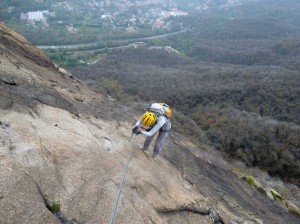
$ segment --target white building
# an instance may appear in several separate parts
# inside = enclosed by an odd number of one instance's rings
[[[20,19],[23,20],[27,20],[28,18],[28,17],[27,13],[25,13],[21,12]]]
[[[42,11],[37,11],[33,12],[28,12],[28,20],[31,21],[42,21],[44,19],[44,15]]]

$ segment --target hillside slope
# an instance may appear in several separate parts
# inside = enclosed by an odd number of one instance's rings
[[[106,89],[109,94],[117,99],[121,100],[125,94],[137,97],[144,101],[151,101],[153,97],[167,103],[192,119],[205,133],[206,137],[215,149],[225,152],[233,158],[240,160],[249,166],[255,166],[267,171],[273,176],[277,176],[300,187],[299,177],[300,173],[299,153],[300,147],[300,128],[299,124],[300,104],[300,77],[297,71],[292,71],[279,66],[251,66],[210,63],[198,63],[188,58],[162,50],[155,50],[148,47],[140,47],[115,50],[102,58],[98,63],[87,66],[82,66],[72,70],[74,76],[84,81],[96,90]],[[194,131],[186,131],[197,141],[203,142],[203,138]],[[177,128],[182,130],[181,125]]]
[[[134,149],[125,184],[117,212],[115,223],[274,223],[300,223],[298,219],[288,213],[275,202],[265,197],[247,185],[230,172],[230,166],[217,155],[210,154],[196,147],[183,137],[174,132],[168,141],[161,157],[156,162],[150,159],[149,152],[143,153],[139,149],[143,141],[143,136],[137,136],[132,143],[128,143],[133,122],[137,119],[138,111],[134,108],[118,105],[108,101],[104,96],[91,90],[66,72],[59,71],[42,53],[32,46],[23,38],[0,24],[0,159],[0,223],[108,223],[111,215],[122,173],[129,151]],[[212,165],[206,160],[207,155],[211,157]]]

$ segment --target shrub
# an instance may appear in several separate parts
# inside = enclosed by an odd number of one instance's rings
[[[46,205],[47,209],[53,213],[58,213],[60,210],[60,204],[56,203],[52,203],[51,205],[49,204]]]
[[[253,176],[244,176],[242,179],[250,185],[256,187],[254,188],[259,188],[259,183],[257,182]]]
[[[277,200],[281,200],[279,201],[283,200],[283,197],[277,192],[272,189],[271,188],[271,193],[274,199]]]

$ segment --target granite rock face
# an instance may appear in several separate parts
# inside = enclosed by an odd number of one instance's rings
[[[91,90],[70,74],[57,68],[44,54],[28,43],[25,39],[4,26],[0,24],[0,223],[109,223],[124,169],[130,150],[133,152],[114,223],[204,223],[299,223],[299,219],[291,215],[264,196],[260,195],[231,173],[226,162],[216,155],[210,155],[212,163],[208,163],[203,155],[207,153],[191,144],[188,140],[174,132],[168,140],[161,156],[155,161],[151,159],[151,151],[142,152],[140,149],[144,139],[139,134],[128,143],[132,125],[138,114],[134,109],[111,102],[104,96]]]

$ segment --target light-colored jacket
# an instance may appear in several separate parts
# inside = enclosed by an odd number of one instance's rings
[[[166,132],[172,131],[171,130],[171,124],[170,120],[166,117],[162,115],[163,116],[158,116],[157,119],[156,124],[148,131],[141,131],[142,134],[146,136],[152,136],[156,133],[161,129],[161,131]],[[139,119],[136,124],[136,126],[140,127],[142,124],[142,123],[141,119]]]

